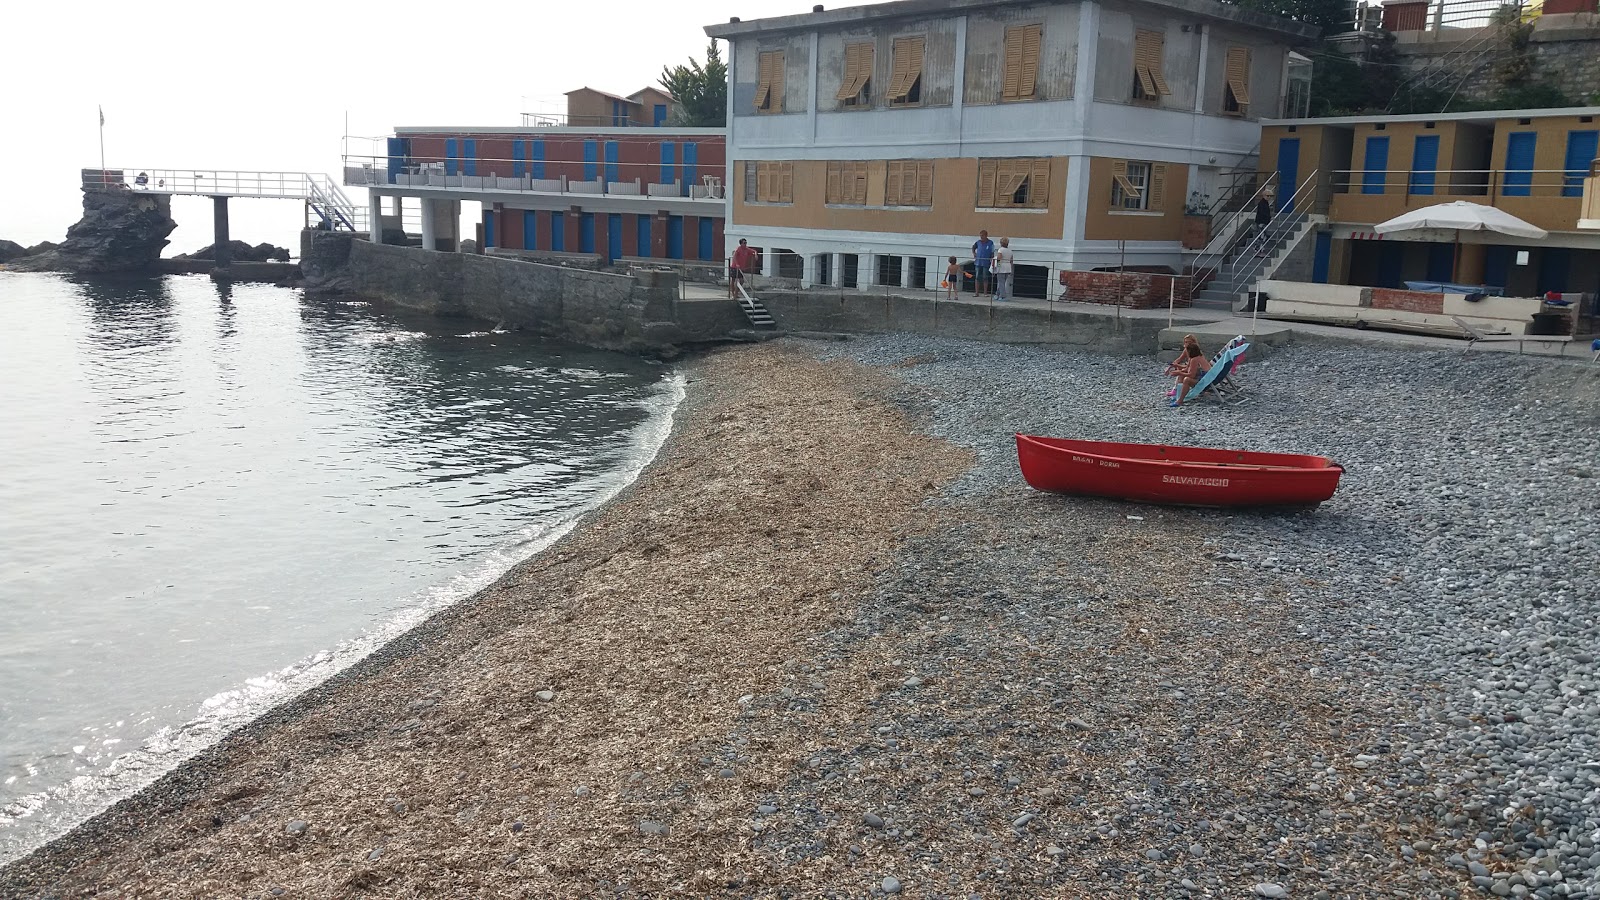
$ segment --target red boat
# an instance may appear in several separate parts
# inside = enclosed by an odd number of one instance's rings
[[[1252,452],[1222,449],[1048,438],[1017,433],[1016,438],[1020,467],[1027,482],[1038,490],[1074,494],[1085,494],[1156,503],[1218,507],[1287,505],[1314,506],[1334,495],[1343,467],[1322,456]]]

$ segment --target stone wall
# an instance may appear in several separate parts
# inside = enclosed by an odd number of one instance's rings
[[[1155,273],[1137,272],[1101,272],[1068,270],[1061,273],[1068,300],[1143,309],[1164,308],[1171,304],[1187,308],[1190,304],[1191,279]]]
[[[940,302],[932,298],[853,293],[827,293],[816,291],[761,291],[761,299],[783,331],[816,331],[868,333],[914,333],[1002,343],[1063,345],[1112,354],[1144,354],[1155,350],[1165,317],[1137,318],[1062,308],[1038,308],[1007,304],[979,305],[966,302]]]
[[[1588,27],[1535,28],[1528,48],[1533,58],[1535,78],[1556,86],[1577,105],[1586,105],[1600,93],[1600,18]],[[1403,41],[1395,45],[1398,61],[1408,76],[1441,66],[1459,70],[1449,79],[1440,83],[1447,94],[1460,84],[1457,96],[1462,99],[1483,103],[1492,101],[1502,90],[1494,72],[1505,51],[1481,53],[1476,50],[1475,39],[1456,41]]]

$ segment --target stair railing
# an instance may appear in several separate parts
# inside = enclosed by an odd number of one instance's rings
[[[1237,223],[1242,215],[1248,223],[1259,198],[1268,198],[1269,192],[1279,180],[1279,173],[1271,172],[1248,199],[1242,208],[1223,220],[1222,226],[1216,229],[1211,239],[1196,257],[1191,266],[1191,276],[1197,290],[1225,264],[1232,250],[1236,247],[1244,228]]]
[[[1314,203],[1318,179],[1318,171],[1314,170],[1296,190],[1285,207],[1268,226],[1253,236],[1235,258],[1246,260],[1243,266],[1234,271],[1231,285],[1237,293],[1246,291],[1255,281],[1257,276],[1271,260],[1267,250],[1276,246],[1278,241],[1289,235],[1302,224],[1297,217],[1303,214],[1308,215]]]

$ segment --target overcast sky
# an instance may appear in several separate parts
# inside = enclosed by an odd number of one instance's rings
[[[99,166],[97,105],[104,106],[107,167],[314,171],[338,175],[347,112],[351,135],[382,135],[397,125],[514,126],[532,104],[563,110],[561,93],[583,85],[625,94],[654,82],[663,66],[702,56],[708,41],[701,28],[709,23],[808,12],[815,0],[653,0],[374,2],[282,0],[264,3],[207,2],[83,3],[23,0],[8,4],[0,47],[0,82],[7,95],[0,113],[0,168],[9,182],[0,196],[0,237],[27,245],[61,238],[81,213],[80,168]],[[293,201],[235,200],[230,205],[233,238],[296,247],[303,210]],[[177,197],[173,214],[179,225],[167,253],[191,251],[211,242],[210,200]]]

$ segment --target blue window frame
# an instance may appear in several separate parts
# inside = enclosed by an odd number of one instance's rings
[[[1563,182],[1562,197],[1581,197],[1583,192],[1583,180],[1588,174],[1591,164],[1600,152],[1600,131],[1592,130],[1574,131],[1568,132],[1565,162],[1566,171]]]
[[[682,216],[669,216],[667,222],[668,227],[667,236],[667,257],[671,259],[680,260],[684,258],[684,222]]]
[[[664,104],[655,104],[653,110],[653,124],[658,127],[662,126],[666,123],[667,115],[667,106]]]
[[[464,174],[470,176],[476,176],[477,147],[475,139],[466,139],[464,142]]]
[[[532,210],[525,210],[523,214],[523,250],[537,250],[537,213]]]
[[[541,140],[535,140],[530,143],[530,166],[532,179],[545,179],[545,142]]]
[[[597,165],[598,161],[598,142],[594,140],[585,140],[583,146],[583,181],[594,181],[598,173]]]
[[[620,182],[619,151],[618,141],[606,141],[604,148],[605,177],[608,182]]]
[[[612,213],[607,216],[607,260],[614,262],[622,255],[623,238],[622,233],[622,214]]]
[[[637,215],[637,232],[636,237],[637,251],[636,255],[642,258],[653,258],[652,221],[651,215],[645,214]]]
[[[1502,195],[1507,196],[1530,196],[1537,140],[1537,132],[1514,132],[1508,135]]]
[[[683,181],[681,196],[690,196],[691,186],[698,180],[697,163],[697,144],[690,142],[685,142],[682,147]]]
[[[1433,195],[1435,188],[1438,156],[1440,139],[1438,135],[1418,135],[1415,140],[1409,186],[1409,193],[1417,195]]]
[[[714,234],[715,220],[711,217],[703,216],[698,219],[698,259],[708,261],[713,259],[714,243]]]
[[[525,142],[521,140],[514,140],[512,145],[513,157],[513,178],[521,178],[525,173],[525,169],[526,151]]]
[[[453,138],[448,138],[445,143],[445,171],[447,176],[452,176],[458,174],[458,155],[457,140]]]
[[[551,250],[555,252],[564,252],[565,246],[564,214],[560,212],[551,212]]]
[[[580,252],[587,253],[596,253],[596,226],[594,213],[581,213],[579,227],[580,235]]]
[[[1363,171],[1362,194],[1385,194],[1388,161],[1389,141],[1388,136],[1368,136],[1363,163]]]
[[[677,180],[676,169],[675,144],[669,141],[661,143],[660,156],[660,183],[669,184]]]

